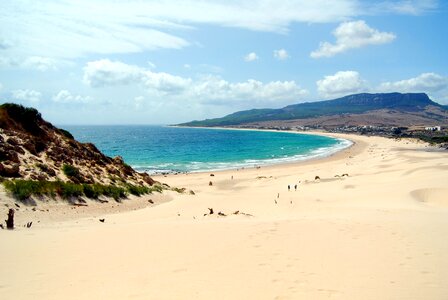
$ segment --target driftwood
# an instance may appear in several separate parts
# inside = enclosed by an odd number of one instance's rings
[[[71,205],[78,206],[89,206],[87,204],[83,203],[74,203]]]
[[[209,186],[213,186],[213,184],[211,180],[209,183]]]
[[[222,212],[218,212],[218,215],[223,216],[228,216]]]
[[[99,219],[100,222],[104,223],[105,221],[105,219]]]
[[[8,215],[8,219],[6,220],[5,220],[7,228],[8,229],[14,229],[14,209],[9,209]]]
[[[154,201],[151,199],[149,199],[148,202],[152,204],[154,204]]]
[[[27,228],[31,228],[32,224],[32,222],[28,222],[26,225]]]
[[[320,180],[320,177],[319,176],[315,176],[315,180]]]
[[[214,214],[214,212],[213,208],[208,208],[209,210],[209,214]]]

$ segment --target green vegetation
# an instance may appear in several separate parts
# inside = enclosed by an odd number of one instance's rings
[[[78,169],[72,165],[64,164],[62,168],[63,172],[67,177],[72,178],[79,178],[80,174]]]
[[[140,196],[144,194],[149,194],[151,191],[152,190],[148,187],[142,186],[138,186],[130,184],[128,184],[127,187],[129,193],[133,195]]]
[[[171,191],[174,191],[178,193],[182,194],[187,190],[184,188],[179,188],[175,187],[171,189],[173,190]]]
[[[433,136],[423,135],[419,135],[418,138],[422,140],[431,144],[437,144],[448,143],[448,135],[442,136]]]
[[[62,134],[66,137],[70,139],[74,139],[74,136],[68,131],[60,128],[57,130],[59,130],[61,134]]]
[[[155,185],[151,187],[138,186],[129,184],[123,187],[111,185],[93,184],[77,184],[68,182],[56,181],[45,181],[23,180],[7,180],[3,181],[5,188],[17,199],[23,201],[32,196],[47,196],[52,197],[59,196],[64,199],[69,199],[84,196],[91,199],[97,199],[101,196],[111,197],[117,201],[124,198],[131,194],[139,196],[146,194],[150,194],[154,192],[162,192],[163,188],[159,185]]]
[[[0,105],[0,109],[6,111],[9,116],[18,123],[22,125],[23,129],[34,135],[40,134],[41,130],[37,121],[42,120],[41,115],[36,109],[24,107],[24,106],[12,103],[5,103]]]

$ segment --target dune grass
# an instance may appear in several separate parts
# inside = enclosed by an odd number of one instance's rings
[[[19,179],[17,180],[7,180],[3,181],[6,190],[10,192],[14,197],[20,201],[24,201],[28,199],[32,196],[43,196],[54,197],[59,196],[64,199],[76,198],[79,197],[84,196],[91,199],[97,199],[101,196],[109,197],[114,199],[117,201],[126,197],[130,194],[138,196],[155,192],[162,192],[163,187],[156,185],[151,187],[139,186],[128,184],[124,186],[120,186],[96,184],[80,184],[58,181],[46,181],[24,180]]]

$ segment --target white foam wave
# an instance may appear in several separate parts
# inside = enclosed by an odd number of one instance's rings
[[[151,174],[159,174],[185,172],[196,172],[213,171],[248,168],[254,168],[254,167],[271,165],[295,162],[326,157],[330,156],[346,148],[350,147],[353,143],[348,140],[337,138],[338,143],[330,147],[322,147],[305,154],[300,154],[291,156],[275,157],[268,159],[248,159],[243,161],[231,162],[203,162],[193,161],[186,164],[166,163],[153,166],[132,166],[136,169]]]

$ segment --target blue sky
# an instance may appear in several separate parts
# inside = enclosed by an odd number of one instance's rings
[[[0,102],[13,102],[35,107],[41,111],[46,119],[57,124],[168,124],[220,116],[240,110],[254,108],[274,108],[296,103],[329,99],[360,92],[427,92],[434,101],[448,105],[448,2],[432,0],[364,1],[360,0],[214,1],[73,0],[49,1],[16,0],[0,2]]]

